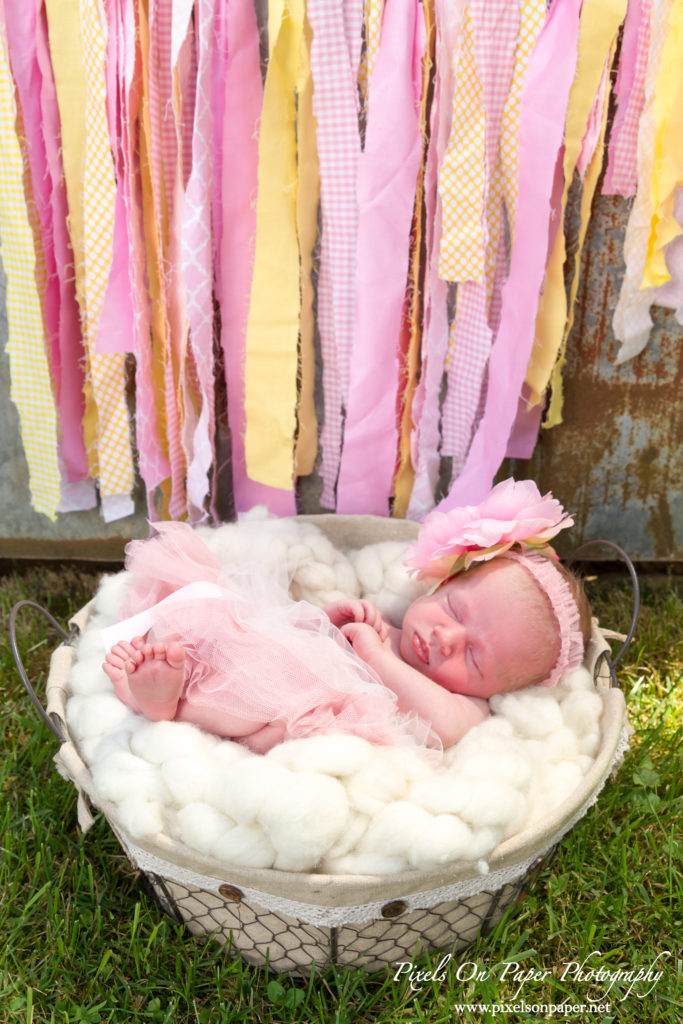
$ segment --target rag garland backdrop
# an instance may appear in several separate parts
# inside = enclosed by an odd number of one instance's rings
[[[542,419],[549,426],[562,422],[562,367],[578,282],[581,250],[596,189],[632,198],[623,254],[626,269],[614,318],[620,361],[634,357],[648,342],[651,303],[672,306],[683,323],[682,201],[683,137],[676,129],[683,103],[683,4],[671,0],[411,0],[0,0],[0,234],[7,291],[11,384],[29,469],[32,506],[46,515],[98,507],[108,523],[131,513],[137,474],[145,485],[150,518],[219,519],[227,486],[236,512],[258,503],[281,515],[296,512],[296,479],[319,473],[323,507],[343,513],[367,512],[421,517],[441,498],[441,509],[482,499],[505,456],[530,457]],[[577,235],[569,246],[567,209],[578,210]]]

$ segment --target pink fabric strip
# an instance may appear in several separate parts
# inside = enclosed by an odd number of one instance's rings
[[[619,62],[619,68],[615,91],[618,105],[610,136],[608,164],[602,188],[603,194],[617,194],[626,197],[634,195],[637,187],[637,153],[638,127],[645,100],[645,84],[650,43],[650,14],[653,0],[629,0],[625,20]]]
[[[40,0],[34,0],[24,5],[5,3],[6,34],[9,54],[23,116],[27,151],[35,202],[43,237],[46,272],[44,307],[50,363],[55,382],[55,399],[60,421],[59,458],[64,479],[62,491],[89,476],[82,431],[83,397],[82,345],[71,250],[67,230],[67,205],[59,148],[59,114],[49,53],[46,23]],[[82,491],[77,506],[83,509],[93,507],[92,499]]]
[[[434,100],[432,104],[430,142],[425,173],[426,228],[425,241],[428,263],[425,278],[425,302],[421,377],[413,399],[412,418],[415,425],[411,441],[412,457],[415,474],[407,515],[413,519],[422,518],[433,506],[440,465],[440,392],[448,342],[447,286],[438,273],[440,244],[441,202],[437,189],[439,167],[447,145],[453,101],[452,55],[455,51],[464,7],[464,0],[455,4],[450,0],[436,0],[435,9],[436,28]]]
[[[520,109],[519,160],[520,182],[518,204],[517,231],[512,250],[509,276],[503,290],[501,323],[489,362],[489,380],[485,411],[469,452],[463,471],[439,506],[442,511],[481,500],[490,488],[494,476],[504,457],[507,442],[514,420],[534,336],[534,326],[548,249],[549,207],[558,155],[562,142],[568,96],[576,65],[580,0],[566,0],[552,6],[530,60]]]
[[[358,182],[359,231],[358,236],[356,326],[344,438],[337,489],[337,510],[341,513],[388,514],[397,450],[398,347],[405,295],[416,184],[421,155],[421,135],[419,125],[419,104],[421,96],[421,57],[425,43],[424,14],[419,0],[387,0],[378,52],[369,91],[365,147],[359,161]]]
[[[121,195],[124,210],[122,218],[126,228],[125,239],[127,249],[125,272],[131,307],[131,320],[123,325],[130,336],[129,349],[136,354],[135,431],[140,473],[147,491],[148,513],[152,522],[158,518],[153,491],[170,475],[170,467],[161,444],[153,380],[149,301],[145,270],[146,260],[139,195],[139,171],[136,160],[135,124],[140,91],[139,54],[137,50],[134,0],[113,0],[109,10],[109,72],[116,72],[113,85],[118,101],[118,122],[109,121],[119,186],[117,199]],[[105,305],[113,298],[108,289]],[[115,232],[120,223],[117,218]]]
[[[114,219],[114,230],[111,261],[107,288],[100,316],[95,344],[96,351],[101,354],[136,352],[138,340],[131,328],[135,320],[128,268],[130,257],[129,228],[124,191],[123,141],[122,137],[125,100],[118,86],[118,73],[119,52],[125,44],[119,36],[118,9],[117,0],[112,0],[106,10],[108,18],[106,77],[109,130],[116,172],[117,186]]]
[[[524,390],[518,401],[518,408],[506,449],[506,457],[516,459],[529,459],[536,445],[541,424],[542,415],[545,408],[545,400],[528,409],[528,396],[524,397]]]
[[[314,86],[313,107],[316,119],[320,172],[322,231],[318,292],[318,321],[323,362],[323,388],[325,399],[324,424],[320,433],[322,453],[321,475],[323,482],[321,501],[324,506],[334,509],[336,500],[335,492],[340,460],[343,408],[348,392],[351,353],[354,335],[356,265],[356,245],[358,225],[357,194],[357,172],[360,153],[357,87],[357,62],[362,21],[362,0],[309,0],[307,11],[313,34],[310,59]]]
[[[544,401],[528,410],[528,401],[531,395],[530,390],[524,381],[520,394],[514,421],[510,429],[510,435],[505,453],[506,457],[527,459],[531,457],[537,440],[541,411],[545,404]],[[563,229],[562,207],[564,190],[564,168],[561,153],[556,164],[552,191],[550,199],[550,226],[548,234],[548,252],[552,251],[555,244],[557,232]]]
[[[493,336],[489,321],[489,309],[493,285],[500,283],[500,275],[488,273],[483,284],[472,281],[463,282],[458,289],[457,308],[448,360],[448,388],[444,403],[442,419],[442,452],[453,459],[453,480],[461,473],[477,420]],[[519,12],[517,6],[504,0],[473,0],[470,11],[473,22],[476,63],[481,83],[486,120],[486,179],[483,215],[496,224],[495,255],[505,258],[498,245],[498,239],[503,230],[502,194],[492,189],[492,180],[499,158],[498,146],[504,107],[508,96],[514,67],[516,45],[519,28]]]
[[[41,91],[41,74],[37,59],[36,36],[38,29],[36,21],[36,1],[30,0],[24,5],[11,4],[5,1],[5,28],[8,53],[23,125],[25,158],[28,162],[31,192],[30,199],[34,206],[41,232],[41,248],[45,264],[45,289],[42,296],[43,314],[46,326],[46,338],[49,366],[58,391],[60,390],[61,368],[58,337],[59,295],[54,250],[51,241],[50,181],[47,172],[47,161],[41,127],[40,95]]]
[[[212,295],[213,249],[211,215],[212,181],[212,134],[210,94],[212,82],[212,45],[216,5],[215,0],[197,0],[194,15],[197,38],[197,67],[191,171],[184,199],[182,234],[182,267],[190,329],[190,342],[197,370],[201,407],[192,439],[192,452],[187,473],[187,488],[192,522],[206,519],[205,501],[209,492],[209,472],[213,461],[214,423],[213,398],[213,299]]]
[[[247,476],[244,443],[245,426],[244,395],[245,341],[252,277],[256,228],[256,205],[258,154],[258,129],[263,93],[260,65],[259,36],[253,0],[230,0],[227,10],[226,30],[227,34],[227,61],[217,73],[223,89],[224,112],[222,125],[221,214],[220,262],[216,274],[221,313],[222,337],[227,393],[228,418],[231,436],[233,492],[236,512],[244,511],[258,504],[265,504],[271,513],[282,517],[296,512],[293,492],[256,483]]]

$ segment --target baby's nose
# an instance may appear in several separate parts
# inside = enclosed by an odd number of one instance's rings
[[[447,656],[452,654],[463,646],[465,637],[465,632],[464,628],[460,623],[454,622],[449,622],[435,627],[434,632],[440,651]]]

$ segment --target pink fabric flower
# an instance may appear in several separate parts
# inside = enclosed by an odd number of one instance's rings
[[[538,549],[547,547],[549,541],[563,529],[573,525],[573,519],[550,493],[542,496],[533,480],[515,481],[510,478],[495,486],[478,506],[463,506],[444,513],[435,510],[426,517],[415,542],[407,551],[406,564],[417,573],[418,578],[443,579],[467,568],[475,561],[487,560],[517,544],[524,549]]]

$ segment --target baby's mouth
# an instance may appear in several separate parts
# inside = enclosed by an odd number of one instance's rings
[[[414,632],[411,639],[413,649],[417,657],[423,664],[427,665],[429,664],[430,656],[429,648],[421,636],[416,632]]]

